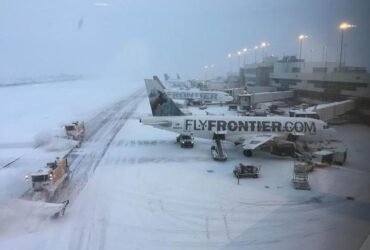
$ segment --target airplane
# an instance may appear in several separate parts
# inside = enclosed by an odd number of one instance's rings
[[[150,79],[145,79],[146,87],[153,116],[143,117],[139,121],[145,125],[149,125],[159,129],[170,131],[180,134],[190,134],[194,137],[213,140],[220,134],[224,134],[224,140],[232,142],[236,145],[242,147],[244,155],[248,157],[252,156],[254,150],[267,143],[280,140],[287,141],[289,136],[297,138],[302,136],[309,140],[322,140],[333,137],[333,129],[329,128],[328,124],[321,120],[309,118],[305,118],[274,116],[261,117],[245,116],[208,116],[204,115],[190,116],[186,115],[178,108],[170,97],[166,93],[162,85],[158,81]]]
[[[177,74],[177,78],[175,79],[171,79],[169,75],[166,72],[164,75],[164,80],[165,86],[169,87],[168,88],[184,90],[188,90],[190,89],[189,82],[181,79],[179,74]]]
[[[211,91],[189,90],[179,90],[172,88],[174,89],[166,89],[164,85],[162,83],[157,76],[152,77],[161,85],[161,87],[171,99],[184,100],[189,104],[204,103],[223,103],[221,104],[227,103],[233,101],[233,97],[226,93],[227,92],[217,91]]]
[[[168,75],[170,74],[164,73],[164,77],[166,81],[171,80],[170,76]],[[176,79],[177,80],[181,80],[180,74],[177,74]]]

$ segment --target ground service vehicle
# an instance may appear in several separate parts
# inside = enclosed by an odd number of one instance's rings
[[[262,167],[258,166],[250,165],[245,165],[241,163],[237,164],[239,165],[236,165],[233,171],[235,177],[240,178],[245,177],[249,177],[258,178],[259,176],[260,168]]]
[[[308,181],[308,172],[311,171],[312,171],[312,166],[308,163],[302,162],[298,162],[294,164],[294,169],[292,181],[294,188],[300,190],[309,190],[311,189],[310,185]]]
[[[68,163],[66,159],[61,159],[57,158],[55,161],[48,163],[46,167],[39,170],[33,173],[31,173],[30,177],[26,176],[26,181],[30,178],[32,185],[32,200],[40,200],[49,201],[54,199],[57,194],[63,187],[63,186],[67,184],[69,180],[69,175],[70,173]]]
[[[187,147],[188,147],[192,148],[194,145],[194,139],[191,135],[181,134],[177,137],[177,142],[179,142],[182,148]]]
[[[85,129],[84,122],[82,122],[76,121],[78,122],[73,122],[64,126],[67,137],[67,138],[71,138],[74,140],[82,141],[84,137],[85,131]]]

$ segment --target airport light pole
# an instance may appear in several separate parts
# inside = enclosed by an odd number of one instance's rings
[[[255,56],[254,60],[255,58],[254,62],[256,65],[257,61],[257,50],[260,48],[258,46],[254,46],[254,58]]]
[[[310,49],[310,59],[311,63],[313,60],[313,56],[314,50],[312,49]]]
[[[264,60],[264,56],[266,44],[265,42],[262,42],[260,46],[262,49],[262,64]]]
[[[231,74],[231,68],[232,54],[230,53],[228,53],[227,58],[228,58],[229,66],[229,71]]]
[[[248,50],[247,48],[243,48],[242,52],[243,50],[243,68],[245,66],[246,62],[246,54]]]
[[[299,40],[300,45],[299,54],[299,60],[302,60],[302,52],[303,40],[308,38],[308,36],[303,34],[301,34],[301,36],[300,34],[298,38]]]
[[[356,27],[356,25],[351,24],[347,22],[342,22],[339,26],[340,31],[341,29],[341,34],[340,51],[339,66],[339,70],[341,70],[343,65],[342,64],[343,45],[344,35],[344,33],[347,29]]]
[[[205,82],[207,79],[207,73],[208,65],[204,65],[205,75]]]
[[[211,80],[214,76],[214,70],[213,70],[215,66],[216,65],[212,64],[209,66],[211,70],[210,73]]]
[[[265,48],[269,46],[270,46],[270,44],[265,42],[262,42],[260,46],[261,49],[262,47],[262,64],[264,62],[265,54]]]
[[[326,60],[327,56],[327,47],[328,46],[324,45],[323,46],[322,61],[326,63],[326,62],[327,58]]]
[[[238,70],[240,70],[241,62],[241,58],[240,58],[242,53],[243,52],[239,51],[237,53],[238,56],[239,68]]]
[[[343,45],[343,63],[341,64],[346,65],[346,53],[347,45],[349,44],[345,43]]]

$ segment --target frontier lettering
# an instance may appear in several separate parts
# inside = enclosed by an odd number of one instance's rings
[[[314,122],[300,121],[287,121],[283,122],[279,121],[236,121],[232,120],[228,121],[220,120],[203,120],[185,119],[185,130],[188,131],[192,130],[197,131],[228,131],[235,132],[233,131],[246,132],[286,132],[291,133],[291,132],[312,134],[316,134],[316,126]]]

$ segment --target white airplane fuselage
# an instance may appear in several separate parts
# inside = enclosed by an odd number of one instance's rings
[[[320,140],[325,137],[331,137],[333,131],[327,127],[326,123],[320,120],[308,118],[282,117],[273,116],[271,117],[236,117],[214,116],[157,116],[155,117],[150,117],[142,118],[143,124],[152,126],[156,128],[174,132],[179,134],[186,133],[192,134],[195,137],[213,140],[214,133],[221,132],[225,132],[225,140],[236,143],[242,142],[246,136],[253,135],[260,135],[273,134],[285,140],[289,134],[298,135],[302,135],[309,140],[315,141]]]
[[[198,102],[219,103],[225,103],[233,101],[233,97],[226,93],[221,91],[208,91],[186,90],[176,90],[166,89],[165,91],[168,96],[173,99],[182,100],[186,100]]]

